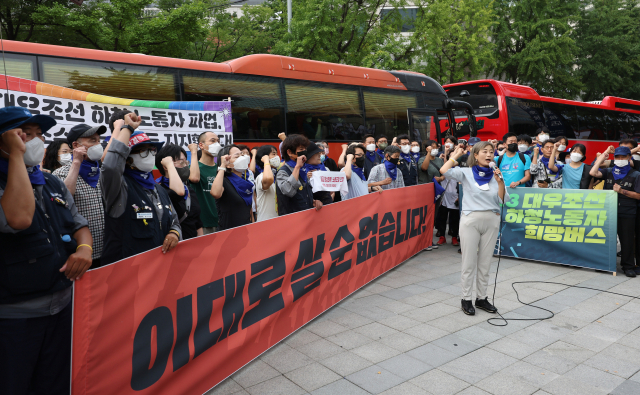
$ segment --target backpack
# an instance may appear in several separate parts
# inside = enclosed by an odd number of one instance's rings
[[[523,164],[526,165],[526,163],[525,154],[521,152],[518,152],[518,155]],[[504,154],[502,155],[500,155],[498,159],[497,164],[498,169],[500,169],[500,167]],[[531,179],[525,183],[525,187],[531,187],[532,185],[532,181]]]

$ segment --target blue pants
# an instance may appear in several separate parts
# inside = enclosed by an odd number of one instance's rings
[[[0,319],[0,393],[15,395],[42,394],[55,395],[68,395],[70,391],[70,370],[72,315],[72,302],[56,315],[43,317],[19,319]]]

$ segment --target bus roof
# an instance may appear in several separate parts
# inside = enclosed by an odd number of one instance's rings
[[[603,108],[619,110],[623,109],[625,110],[640,111],[640,101],[630,99],[620,98],[612,96],[606,96],[599,103],[587,102],[555,98],[546,96],[540,96],[536,90],[528,86],[520,85],[507,82],[490,79],[479,80],[462,82],[444,85],[445,92],[448,87],[484,83],[491,84],[497,92],[501,92],[504,96],[515,97],[523,99],[536,100],[576,105],[586,107]]]
[[[267,54],[250,55],[220,63],[171,58],[133,53],[127,53],[81,48],[4,40],[4,51],[17,53],[110,62],[205,71],[223,73],[234,73],[344,84],[403,90],[412,89],[445,95],[444,89],[434,80],[421,73],[399,71],[390,71],[310,60]]]

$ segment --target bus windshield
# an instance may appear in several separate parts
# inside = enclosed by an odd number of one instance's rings
[[[478,117],[482,116],[492,119],[498,118],[498,102],[495,90],[490,83],[474,83],[476,84],[458,85],[445,88],[447,94],[450,99],[464,101],[472,105],[474,109],[474,114]],[[465,116],[464,111],[454,111],[454,115],[457,117]],[[469,92],[470,96],[461,97],[460,94],[464,90]]]

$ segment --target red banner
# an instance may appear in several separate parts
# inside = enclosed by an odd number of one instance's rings
[[[309,210],[181,242],[175,250],[163,256],[159,248],[89,272],[75,284],[73,333],[72,394],[202,394],[308,322],[372,280],[429,246],[432,241],[434,214],[434,195],[433,184],[386,191],[326,206],[319,211]]]

